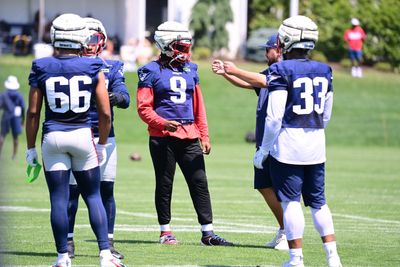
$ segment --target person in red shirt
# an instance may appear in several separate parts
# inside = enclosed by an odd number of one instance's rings
[[[356,17],[351,19],[352,28],[346,30],[344,34],[344,39],[348,45],[348,52],[350,60],[351,60],[352,66],[351,72],[353,77],[362,77],[362,71],[361,66],[363,42],[365,41],[366,35],[363,29],[361,28],[359,20]]]
[[[211,246],[232,246],[232,243],[215,234],[213,230],[213,216],[203,154],[209,154],[211,149],[205,108],[199,84],[199,79],[196,64],[190,62],[190,50],[192,43],[192,37],[188,29],[180,23],[172,21],[168,21],[158,26],[154,36],[156,44],[161,51],[159,59],[151,62],[138,69],[137,109],[140,117],[148,126],[149,137],[149,146],[156,177],[155,201],[160,231],[159,243],[173,245],[179,243],[170,228],[171,214],[171,202],[173,183],[176,166],[178,164],[186,180],[201,229],[202,233],[201,244]]]

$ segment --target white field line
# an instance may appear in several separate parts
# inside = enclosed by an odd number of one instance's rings
[[[400,225],[400,221],[374,218],[346,214],[334,213],[333,214],[334,217],[340,217],[354,220],[358,221],[362,221],[376,223],[383,223]],[[0,206],[0,212],[50,212],[50,209],[46,208],[36,208],[20,206]],[[149,218],[153,219],[157,216],[154,214],[145,213],[129,212],[121,210],[117,210],[118,214],[137,217],[144,218]],[[263,228],[264,226],[253,224],[247,224],[232,222],[227,222],[223,220],[215,220],[215,223],[219,224],[223,224],[229,226],[246,227]],[[195,222],[195,220],[191,218],[184,218],[174,217],[174,221]]]

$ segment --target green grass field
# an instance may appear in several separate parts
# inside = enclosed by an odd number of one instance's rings
[[[147,145],[148,138],[146,128],[137,115],[135,101],[136,73],[126,73],[127,83],[131,94],[132,104],[128,110],[116,110],[116,127],[118,147],[118,174],[116,186],[117,216],[115,234],[116,248],[125,254],[126,266],[278,266],[287,259],[287,253],[264,248],[264,244],[272,238],[277,228],[277,224],[261,196],[253,188],[252,158],[255,146],[244,142],[245,133],[254,128],[256,99],[255,93],[234,88],[221,78],[211,74],[209,62],[200,62],[201,84],[207,108],[211,139],[213,146],[212,153],[206,158],[207,170],[214,214],[214,225],[217,233],[234,242],[237,246],[227,248],[199,246],[200,231],[186,185],[179,170],[176,175],[173,199],[173,218],[171,224],[180,242],[179,246],[163,246],[157,243],[159,233],[153,199],[154,175]],[[334,74],[335,103],[332,120],[327,130],[327,165],[326,192],[328,203],[333,214],[339,251],[344,266],[400,266],[400,76],[366,69],[364,79],[354,79],[345,71],[336,70]],[[18,157],[15,161],[11,161],[11,137],[7,136],[5,147],[1,156],[0,203],[1,238],[0,247],[1,266],[49,266],[56,256],[49,218],[49,201],[47,188],[43,175],[33,185],[25,182],[25,139],[22,135]],[[87,211],[81,200],[75,233],[76,257],[73,261],[73,266],[98,266],[98,255],[97,244],[89,225]],[[306,222],[303,251],[306,266],[325,266],[325,258],[320,239],[313,227],[310,211],[304,207]],[[19,77],[26,100],[28,89],[27,78],[30,68],[30,59],[1,56],[0,61],[0,80],[2,84],[7,75],[13,74]],[[129,153],[138,151],[144,158],[139,162],[129,161]],[[262,70],[264,65],[243,63],[242,67],[256,71]]]

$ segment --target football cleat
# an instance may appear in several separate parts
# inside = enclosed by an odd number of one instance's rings
[[[304,263],[302,257],[299,261],[295,262],[291,260],[288,261],[283,264],[282,267],[304,267]]]
[[[178,242],[175,236],[170,232],[169,232],[165,234],[161,234],[160,237],[159,241],[160,243],[161,244],[174,245],[178,244]]]
[[[279,229],[276,234],[276,235],[273,240],[265,244],[266,247],[268,248],[272,248],[278,250],[289,250],[289,248],[286,236],[284,230]]]
[[[67,241],[69,242],[67,243],[68,245],[67,250],[69,258],[71,259],[75,257],[74,251],[75,249],[74,245],[74,241],[72,239]]]
[[[61,259],[57,259],[56,262],[50,267],[72,267],[70,258],[63,258]]]
[[[109,248],[111,252],[111,253],[114,257],[118,259],[122,259],[124,258],[123,254],[122,254],[115,249],[114,246],[114,240],[112,239],[108,239],[109,243]]]
[[[110,257],[106,258],[100,257],[100,267],[125,267],[125,265],[120,261],[122,260],[116,259],[118,258]]]
[[[219,236],[214,234],[214,235],[207,236],[203,236],[201,239],[201,244],[207,246],[233,246],[233,243],[230,242]]]
[[[328,266],[331,267],[342,267],[342,265],[340,259],[338,255],[334,256],[329,257],[327,261],[328,261]]]

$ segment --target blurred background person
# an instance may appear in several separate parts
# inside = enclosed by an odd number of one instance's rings
[[[352,18],[351,23],[352,27],[346,30],[344,34],[344,39],[348,46],[348,54],[352,64],[351,73],[353,77],[362,77],[362,71],[361,64],[363,53],[363,42],[365,41],[366,35],[364,31],[360,25],[360,21],[356,18]]]
[[[3,109],[3,113],[1,121],[0,149],[0,155],[4,143],[5,137],[11,130],[13,138],[13,146],[12,159],[15,159],[17,153],[18,145],[18,137],[21,133],[24,122],[25,116],[25,104],[24,99],[22,95],[19,91],[20,85],[18,81],[17,77],[10,75],[4,83],[5,91],[0,96],[1,109]]]

